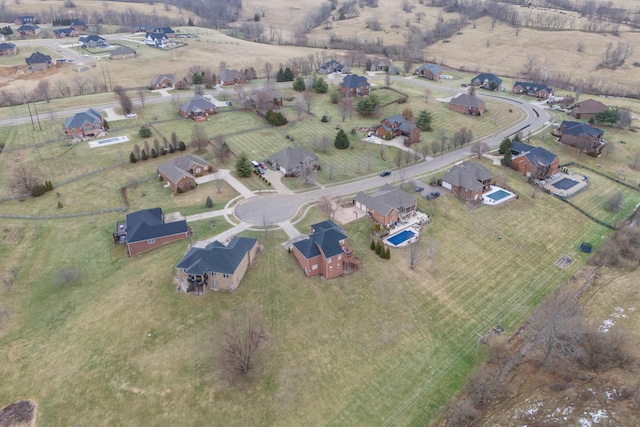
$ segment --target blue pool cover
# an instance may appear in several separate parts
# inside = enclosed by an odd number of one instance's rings
[[[396,246],[403,242],[410,239],[415,236],[414,232],[410,230],[405,230],[387,239],[387,241],[391,243],[395,246]]]

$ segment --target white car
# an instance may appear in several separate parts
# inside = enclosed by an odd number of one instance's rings
[[[136,113],[130,113],[125,116],[128,118],[136,118],[138,117]]]

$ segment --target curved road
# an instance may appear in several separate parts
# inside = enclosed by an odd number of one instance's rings
[[[394,172],[389,176],[384,178],[377,175],[367,177],[360,180],[294,195],[265,195],[244,200],[235,207],[234,213],[237,218],[244,222],[256,225],[272,224],[286,221],[292,218],[304,204],[317,201],[324,196],[336,197],[348,195],[378,187],[386,183],[393,183],[397,173],[403,173],[405,180],[417,175],[421,175],[442,169],[451,164],[472,156],[470,145],[427,160]],[[477,94],[481,97],[495,99],[512,105],[524,111],[526,118],[522,121],[483,139],[492,149],[496,149],[504,138],[515,134],[521,130],[534,133],[548,125],[548,116],[544,109],[538,105],[492,94]],[[424,87],[432,86],[426,82],[414,81]],[[442,87],[436,87],[442,91]]]

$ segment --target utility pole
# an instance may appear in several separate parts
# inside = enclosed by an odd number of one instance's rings
[[[34,100],[34,110],[36,115],[36,119],[38,123],[39,130],[41,131],[41,124],[39,118],[39,117],[36,106],[36,102]]]
[[[35,124],[33,118],[32,112],[31,111],[30,104],[25,97],[24,101],[26,102],[28,109],[33,129],[35,132]]]

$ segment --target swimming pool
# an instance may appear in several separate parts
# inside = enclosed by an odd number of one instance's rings
[[[409,230],[404,230],[399,233],[388,238],[387,241],[395,246],[397,246],[406,241],[412,238],[416,235],[413,231]]]
[[[511,195],[512,194],[502,189],[500,189],[492,193],[486,195],[486,197],[490,198],[491,199],[495,202]]]
[[[552,186],[558,189],[563,190],[567,190],[573,187],[579,183],[579,182],[569,178],[564,177],[566,178],[563,178],[559,181],[552,184]]]
[[[101,146],[116,144],[129,141],[128,137],[126,136],[120,136],[118,137],[113,137],[99,140],[89,141],[89,145],[93,148]]]

